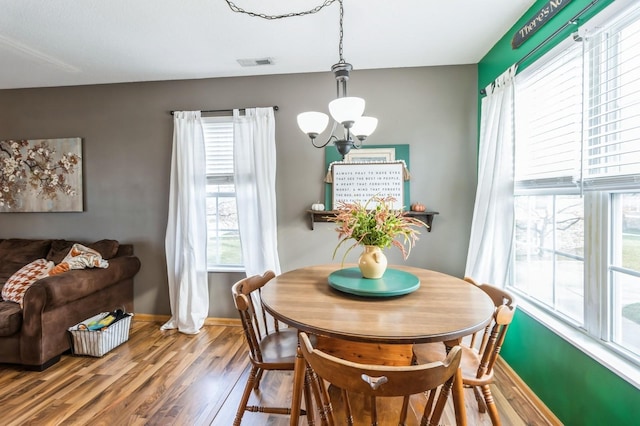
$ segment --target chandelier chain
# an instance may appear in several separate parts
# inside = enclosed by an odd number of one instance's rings
[[[309,10],[298,12],[293,12],[277,15],[270,15],[263,13],[247,11],[240,7],[230,0],[225,0],[229,8],[234,12],[248,15],[252,17],[256,17],[269,20],[274,20],[308,15],[317,13],[326,7],[329,6],[337,1],[340,5],[339,36],[339,63],[345,63],[343,56],[343,19],[344,15],[343,0],[324,0],[323,3]]]
[[[322,5],[317,6],[312,9],[306,11],[296,12],[292,12],[284,14],[278,15],[269,15],[262,13],[247,11],[238,6],[233,2],[229,0],[225,0],[231,10],[235,12],[240,13],[246,14],[253,17],[257,17],[269,20],[273,20],[294,17],[299,16],[303,16],[311,14],[315,14],[324,8],[332,4],[336,1],[342,2],[342,0],[325,0]]]
[[[343,22],[344,14],[343,1],[339,0],[340,11],[339,28],[339,63],[345,63],[345,61],[343,57],[343,38],[344,34],[343,29]]]

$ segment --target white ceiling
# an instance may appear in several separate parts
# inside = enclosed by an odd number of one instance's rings
[[[232,12],[223,0],[0,0],[0,89],[200,78],[327,71],[338,61],[338,35],[339,5],[337,1],[313,15],[275,20],[266,20]],[[427,66],[477,63],[536,0],[344,0],[344,58],[357,69]],[[277,14],[310,10],[325,0],[235,0],[236,5],[248,11]],[[273,65],[241,67],[237,59],[273,58]]]

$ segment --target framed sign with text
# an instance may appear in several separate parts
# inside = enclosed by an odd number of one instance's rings
[[[393,209],[402,210],[404,197],[403,193],[404,187],[404,164],[400,161],[390,163],[335,163],[332,168],[333,180],[332,203],[334,210],[339,202],[355,202],[364,204],[376,196],[385,197],[390,196],[396,199],[393,205]],[[376,207],[377,203],[373,202],[368,206],[372,209]]]
[[[334,146],[325,147],[325,165],[326,169],[325,180],[324,203],[328,210],[335,208],[334,188],[333,178],[334,172],[333,168],[336,164],[340,168],[340,164],[364,165],[363,170],[374,169],[378,166],[385,163],[400,163],[404,172],[402,184],[402,192],[395,193],[401,197],[394,197],[401,200],[401,204],[406,210],[410,204],[410,148],[409,144],[389,144],[385,145],[371,145],[362,147],[361,149],[353,150],[343,159]]]

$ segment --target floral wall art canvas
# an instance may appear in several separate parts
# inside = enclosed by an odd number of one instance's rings
[[[62,138],[60,139],[14,140],[0,141],[0,212],[74,212],[83,211],[81,138]]]

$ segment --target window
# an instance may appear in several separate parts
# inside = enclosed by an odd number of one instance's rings
[[[615,194],[612,199],[612,233],[610,277],[611,285],[611,339],[614,343],[636,354],[640,354],[640,192]]]
[[[238,224],[234,178],[233,147],[233,126],[232,117],[202,117],[206,150],[207,200],[206,199],[208,240],[207,245],[207,266],[210,271],[231,271],[243,269],[243,264]]]
[[[516,196],[516,223],[515,286],[533,298],[543,303],[554,311],[581,326],[583,325],[584,281],[584,256],[583,252],[584,230],[584,210],[582,200],[578,195],[533,195],[533,196]]]
[[[516,237],[511,286],[521,295],[566,323],[586,333],[621,355],[640,365],[640,9],[636,3],[633,9],[600,24],[600,28],[567,40],[516,77],[515,115]]]

